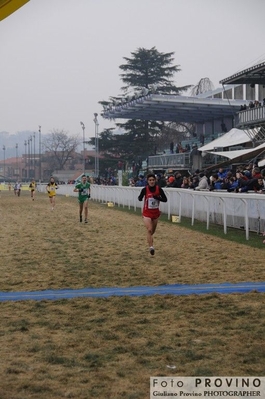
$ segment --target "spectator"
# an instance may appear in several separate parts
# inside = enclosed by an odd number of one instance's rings
[[[245,176],[248,178],[251,178],[252,174],[253,164],[252,163],[248,164],[245,168],[242,168]]]
[[[159,187],[163,187],[162,188],[167,186],[167,184],[164,174],[157,174],[157,184]]]
[[[258,179],[262,177],[260,172],[260,168],[258,167],[254,167],[252,170],[252,176],[250,176],[254,179]]]
[[[190,180],[189,178],[184,176],[183,179],[181,186],[181,188],[185,188],[186,189],[190,188]]]
[[[217,174],[218,174],[218,178],[223,181],[226,177],[227,176],[227,172],[229,171],[225,171],[222,167],[220,167]]]
[[[225,133],[227,132],[227,128],[225,123],[221,123],[221,130],[224,134]]]
[[[135,187],[135,185],[136,183],[134,178],[130,178],[129,181],[129,186],[131,187]]]
[[[223,182],[221,178],[220,179],[217,173],[215,174],[213,174],[210,178],[210,190],[221,190],[222,188],[222,184]]]
[[[247,177],[241,169],[237,170],[236,174],[236,178],[238,181],[238,185],[236,191],[238,192],[241,188],[242,187],[246,185],[248,183],[246,183],[249,179]]]
[[[228,186],[227,189],[228,192],[236,192],[238,187],[238,179],[236,177],[232,176],[229,180]]]
[[[233,173],[230,171],[228,171],[226,176],[223,180],[221,185],[221,189],[226,189],[230,188],[230,180],[233,176]]]
[[[178,170],[176,173],[175,171],[174,180],[172,184],[172,187],[177,188],[181,188],[181,187],[183,180],[183,179],[180,172]]]
[[[238,190],[238,192],[244,193],[242,192],[247,192],[250,190],[252,190],[256,192],[257,193],[262,193],[262,190],[264,187],[262,178],[258,179],[250,179],[244,182],[244,183]]]
[[[199,176],[193,176],[190,180],[190,189],[196,189],[198,187],[199,181]]]
[[[204,172],[200,173],[199,177],[200,179],[199,178],[199,183],[197,187],[194,189],[199,191],[202,190],[209,190],[210,188],[210,186],[209,186],[207,177]]]
[[[263,193],[265,188],[264,184],[264,180],[262,178],[258,178],[260,179],[257,179],[257,183],[254,183],[254,191],[257,193]]]
[[[192,144],[192,149],[190,153],[190,156],[193,157],[195,155],[199,155],[200,153],[198,149],[198,148],[197,144]]]
[[[185,152],[184,148],[182,146],[181,142],[177,144],[176,147],[176,153],[181,153]]]
[[[174,175],[173,177],[172,175],[168,177],[167,182],[167,187],[174,187],[173,184],[175,181]]]
[[[185,151],[185,149],[183,147],[181,141],[179,144],[179,151],[180,153],[184,153]]]
[[[147,183],[146,179],[145,179],[144,175],[140,174],[138,180],[136,182],[135,186],[138,187],[145,187]]]

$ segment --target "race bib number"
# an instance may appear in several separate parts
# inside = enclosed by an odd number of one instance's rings
[[[148,198],[148,208],[151,209],[155,209],[159,208],[159,201],[153,198]]]
[[[53,191],[51,192],[55,191],[55,188],[54,187],[50,187],[50,191]]]
[[[88,191],[85,187],[84,189],[83,187],[81,195],[82,194],[83,195],[87,195]]]

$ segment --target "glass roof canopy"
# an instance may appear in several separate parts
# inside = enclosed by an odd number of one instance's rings
[[[243,100],[225,100],[213,98],[204,98],[177,96],[171,95],[147,94],[131,101],[118,105],[105,108],[104,112],[101,114],[104,119],[133,119],[174,122],[201,123],[227,117],[234,117],[236,113],[240,110],[240,106],[246,102]]]

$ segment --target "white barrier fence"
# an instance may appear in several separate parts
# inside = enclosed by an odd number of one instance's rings
[[[227,227],[242,228],[246,230],[246,239],[249,240],[249,231],[253,231],[259,233],[265,231],[265,195],[252,193],[243,194],[239,193],[231,193],[220,191],[213,192],[207,191],[197,191],[186,189],[164,188],[169,202],[160,204],[161,211],[170,219],[172,215],[177,215],[180,223],[182,217],[189,217],[193,226],[195,219],[206,223],[206,228],[209,229],[210,223],[223,225],[225,235],[227,232]],[[91,199],[103,203],[112,202],[118,206],[132,208],[135,210],[142,207],[143,203],[138,201],[138,196],[141,189],[136,187],[113,186],[91,185]],[[73,196],[77,197],[77,193],[73,193],[74,185],[60,185],[57,194]],[[45,186],[38,184],[38,191],[45,192]]]

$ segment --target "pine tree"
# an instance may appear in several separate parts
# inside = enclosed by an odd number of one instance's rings
[[[154,47],[150,49],[138,48],[137,51],[131,53],[132,58],[124,57],[126,63],[119,66],[119,68],[124,72],[120,74],[122,80],[125,85],[122,89],[125,93],[129,90],[136,92],[140,91],[144,88],[151,89],[155,86],[156,93],[167,94],[179,94],[183,91],[187,90],[190,86],[180,87],[175,86],[173,78],[175,74],[180,71],[179,65],[172,65],[174,60],[173,56],[174,52],[166,53],[161,53]]]
[[[131,53],[131,57],[124,57],[125,63],[119,66],[122,72],[120,76],[124,86],[120,88],[123,96],[111,97],[109,101],[101,101],[100,103],[104,106],[126,101],[129,95],[131,97],[151,91],[157,94],[168,94],[179,95],[191,86],[177,87],[174,82],[174,74],[180,71],[179,65],[174,65],[173,52],[165,53],[161,53],[154,46],[150,49],[140,48]],[[132,161],[136,158],[145,158],[153,152],[156,146],[156,142],[164,128],[165,122],[155,121],[129,119],[126,123],[116,123],[117,126],[126,132],[122,135],[116,135],[111,138],[108,133],[108,141],[103,142],[106,137],[102,134],[100,138],[102,148],[108,149],[108,151],[114,153],[116,146],[117,152],[122,156],[124,160]]]

